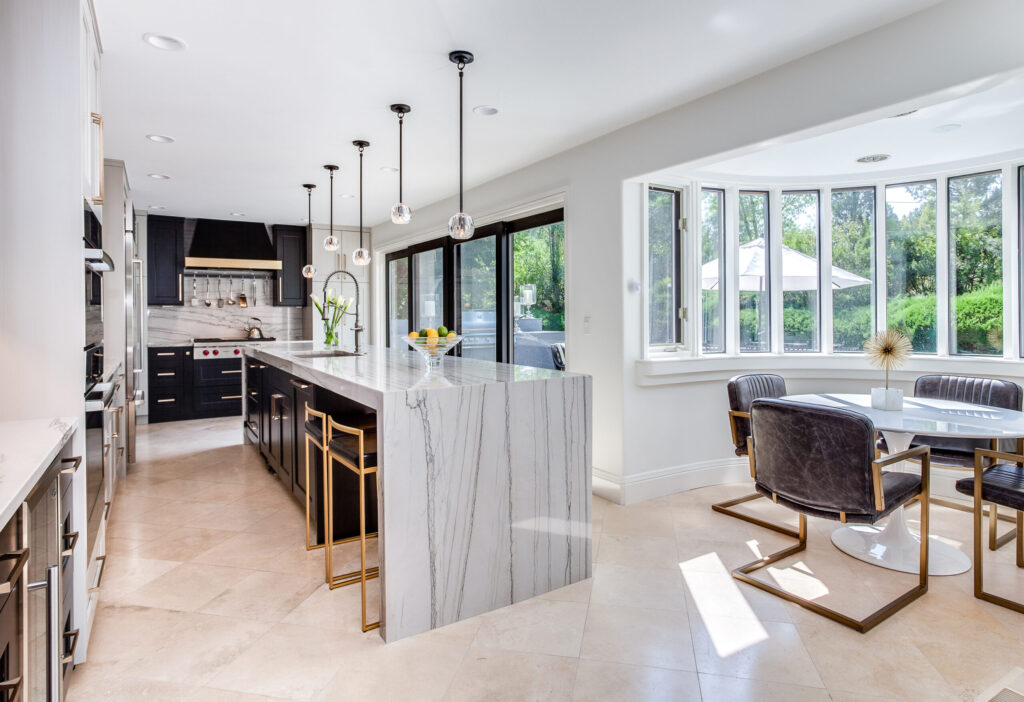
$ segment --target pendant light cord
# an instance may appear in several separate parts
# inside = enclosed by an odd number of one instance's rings
[[[310,228],[311,233],[312,232],[311,209],[311,196],[312,188],[307,188],[307,196],[308,200],[307,213],[307,223]]]
[[[330,179],[330,188],[329,231],[329,236],[333,236],[333,189],[334,171],[329,169]]]
[[[464,212],[463,201],[463,83],[465,63],[460,61],[458,64],[459,74],[459,175],[460,179],[459,202],[459,212]]]
[[[359,229],[360,243],[359,248],[363,249],[363,155],[364,147],[360,146],[359,149],[359,159],[360,157],[359,168],[360,173],[359,180]]]
[[[399,113],[398,117],[399,121],[399,201],[400,203],[404,202],[403,197],[403,123],[404,113]]]

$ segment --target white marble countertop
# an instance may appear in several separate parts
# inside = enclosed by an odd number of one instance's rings
[[[941,435],[962,438],[1016,438],[1024,436],[1024,413],[1011,410],[948,400],[914,397],[904,397],[902,410],[890,411],[871,408],[871,395],[822,393],[816,394],[786,396],[782,399],[856,411],[870,418],[878,430],[920,435],[935,436]]]
[[[78,419],[70,417],[0,422],[0,527],[6,524],[14,514],[78,427]]]
[[[311,341],[282,341],[244,346],[245,355],[262,361],[321,387],[377,408],[384,395],[391,393],[486,385],[496,383],[517,383],[548,380],[581,375],[561,371],[456,357],[448,354],[429,379],[425,379],[425,359],[410,349],[397,349],[375,346],[368,346],[364,356],[311,357],[302,355],[329,350],[333,347]]]

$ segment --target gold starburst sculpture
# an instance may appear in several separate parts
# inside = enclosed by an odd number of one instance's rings
[[[906,335],[894,329],[888,329],[876,333],[865,342],[864,351],[869,362],[874,366],[885,370],[885,386],[888,390],[889,371],[903,366],[909,358],[912,352],[912,344]]]

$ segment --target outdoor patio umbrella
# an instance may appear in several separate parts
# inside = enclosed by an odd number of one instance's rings
[[[817,288],[818,260],[783,245],[782,249],[783,279],[783,291],[813,290]],[[765,239],[759,238],[738,247],[738,266],[741,291],[760,291],[765,289],[766,284],[765,277],[766,260]],[[832,265],[832,282],[833,290],[871,284],[870,280]],[[702,289],[709,290],[717,289],[719,282],[719,258],[702,265]]]

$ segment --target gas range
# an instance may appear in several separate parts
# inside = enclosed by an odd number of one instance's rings
[[[211,338],[199,338],[193,339],[193,359],[197,361],[215,359],[240,357],[243,353],[242,347],[246,344],[274,341],[273,336],[261,339],[251,339],[247,338],[235,339]]]

